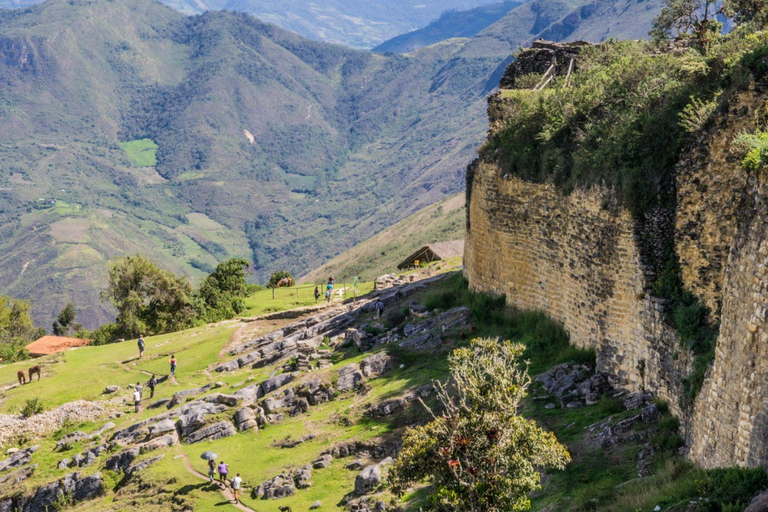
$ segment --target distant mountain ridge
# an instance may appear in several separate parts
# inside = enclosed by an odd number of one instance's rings
[[[111,319],[111,309],[99,301],[108,259],[125,254],[143,253],[165,267],[198,280],[220,260],[236,255],[256,262],[257,280],[282,267],[300,275],[423,208],[462,191],[464,169],[485,137],[486,91],[496,84],[512,52],[544,32],[597,38],[620,35],[637,15],[637,10],[660,0],[601,2],[588,14],[579,0],[537,0],[519,6],[471,39],[452,39],[405,56],[375,54],[308,40],[240,13],[214,12],[188,17],[151,0],[52,0],[29,9],[0,11],[0,205],[0,293],[33,300],[35,319],[47,326],[69,299],[75,302],[87,327]],[[611,26],[606,35],[596,29]]]
[[[265,22],[272,23],[306,37],[321,41],[343,44],[350,47],[363,49],[372,47],[400,34],[424,27],[447,10],[462,10],[492,3],[497,0],[384,0],[369,1],[349,0],[324,0],[317,2],[306,0],[160,0],[165,4],[180,12],[190,15],[223,10],[248,13]],[[16,8],[38,4],[42,0],[0,0],[0,8]]]
[[[475,35],[502,18],[509,12],[523,3],[516,1],[506,1],[463,11],[454,10],[443,13],[439,18],[423,28],[397,36],[375,47],[373,51],[380,53],[409,53],[429,45],[453,38],[467,38]]]

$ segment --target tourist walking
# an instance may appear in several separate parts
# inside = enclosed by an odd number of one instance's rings
[[[170,362],[170,371],[171,375],[175,378],[175,373],[177,365],[177,361],[174,354],[172,356],[169,362]]]
[[[211,483],[213,483],[215,480],[216,464],[214,459],[209,459],[208,462],[208,470],[209,468],[208,475]]]
[[[237,473],[236,477],[232,479],[231,485],[233,490],[235,503],[239,503],[239,493],[242,482],[242,480],[239,473]]]
[[[145,342],[143,338],[143,334],[141,334],[138,339],[138,343],[137,341],[139,352],[139,358],[142,358],[145,348]]]
[[[316,286],[314,290],[314,295],[316,303],[317,303],[321,294],[318,286]]]
[[[325,298],[327,303],[330,303],[331,299],[331,290],[330,288],[326,290],[325,294]]]
[[[141,382],[137,382],[135,387],[135,391],[136,391],[139,393],[140,399],[143,398],[143,388],[140,383]]]
[[[148,382],[148,386],[151,392],[150,399],[154,397],[155,388],[157,384],[157,380],[155,375],[153,374]]]
[[[135,389],[133,395],[134,402],[135,408],[135,412],[137,413],[139,412],[139,408],[141,401],[141,393],[137,390],[139,389]]]
[[[218,466],[218,470],[220,481],[225,482],[228,474],[228,465],[226,464],[222,461]]]
[[[384,304],[379,297],[377,299],[374,305],[377,317],[377,321],[380,326],[382,323],[382,319],[384,308]]]

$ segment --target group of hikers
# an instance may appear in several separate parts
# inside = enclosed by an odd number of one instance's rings
[[[208,476],[211,483],[215,483],[215,474],[218,470],[219,481],[225,484],[227,483],[228,471],[228,464],[222,461],[217,465],[214,459],[208,459]],[[239,473],[237,473],[230,483],[233,491],[235,503],[239,503],[239,493],[242,483],[242,479]]]
[[[140,404],[143,398],[143,388],[139,381],[134,388],[133,397],[135,409],[135,412],[139,412]],[[155,389],[158,383],[156,376],[153,373],[147,382],[147,386],[150,390],[150,399],[154,397]],[[137,343],[139,352],[139,358],[142,358],[145,350],[146,345],[142,333],[138,339]],[[171,355],[169,362],[170,366],[170,373],[175,379],[175,373],[177,365],[177,361],[175,355]]]
[[[330,275],[327,282],[325,294],[326,303],[331,303],[332,295],[335,283],[335,277],[332,275]],[[317,303],[321,295],[319,287],[320,286],[316,286],[314,290],[314,295],[316,303]]]

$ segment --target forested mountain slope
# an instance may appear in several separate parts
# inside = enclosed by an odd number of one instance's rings
[[[69,299],[75,302],[87,327],[109,319],[111,312],[97,297],[109,257],[141,252],[171,270],[198,277],[227,256],[244,256],[256,262],[257,278],[281,266],[301,274],[424,207],[463,189],[463,172],[485,132],[485,93],[496,84],[510,54],[521,44],[565,18],[582,4],[577,1],[542,0],[516,8],[499,22],[517,28],[513,33],[493,25],[474,39],[445,42],[406,56],[385,56],[307,40],[244,14],[214,12],[188,17],[150,0],[52,0],[25,10],[0,11],[0,277],[0,292],[33,300],[35,318],[46,326]]]

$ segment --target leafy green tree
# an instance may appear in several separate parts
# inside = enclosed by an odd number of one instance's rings
[[[434,419],[429,424],[409,429],[404,436],[402,450],[387,476],[393,492],[401,497],[412,485],[426,480],[430,482],[433,490],[424,510],[485,512],[522,511],[531,508],[527,494],[541,488],[539,470],[543,468],[563,469],[570,460],[569,454],[551,433],[543,431],[535,422],[518,415],[518,408],[530,381],[527,369],[519,364],[525,346],[492,339],[474,339],[470,348],[456,349],[449,360],[451,378],[448,386],[438,383],[438,397],[444,409],[440,416],[430,411]]]
[[[273,272],[268,283],[268,287],[275,288],[280,281],[285,278],[293,280],[292,274],[288,271],[282,269],[275,272]]]
[[[233,258],[220,263],[216,268],[202,283],[197,293],[202,309],[199,313],[209,321],[214,321],[233,317],[244,310],[244,304],[243,300],[249,288],[246,279],[246,271],[250,265],[248,261],[237,258]]]
[[[721,4],[718,0],[666,0],[663,8],[654,21],[651,36],[658,41],[664,41],[672,39],[693,40],[702,48],[714,37],[722,31],[723,24],[717,20],[717,15],[724,13]]]
[[[160,268],[141,255],[130,257],[122,257],[110,262],[108,273],[108,287],[101,297],[112,302],[118,310],[114,333],[127,337],[135,337],[143,333],[159,334],[179,330],[191,326],[197,314],[191,300],[192,289],[187,279]]]
[[[35,328],[30,315],[30,309],[31,305],[28,301],[16,300],[6,296],[0,296],[0,342],[4,342],[27,343],[33,341],[39,333],[39,330]]]
[[[732,19],[738,24],[754,24],[758,28],[765,28],[768,24],[768,0],[726,0],[724,4],[724,14]]]
[[[75,322],[75,318],[76,314],[74,306],[72,302],[68,302],[64,309],[59,314],[53,324],[53,334],[60,336],[68,336],[82,330],[82,325]]]

